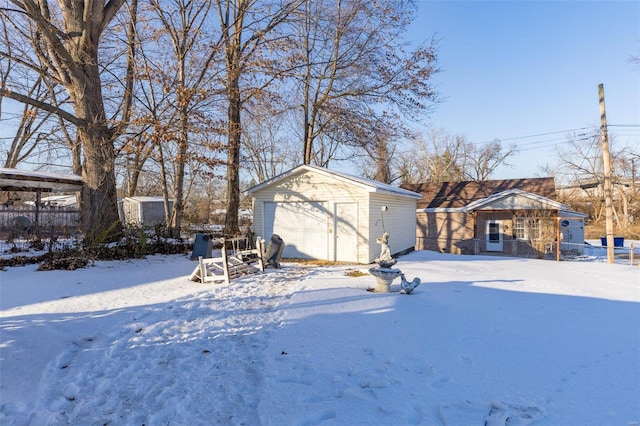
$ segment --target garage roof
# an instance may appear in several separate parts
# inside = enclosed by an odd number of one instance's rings
[[[372,180],[334,171],[328,169],[315,166],[305,165],[301,165],[253,187],[247,190],[246,194],[250,195],[257,191],[295,175],[305,172],[313,172],[332,177],[337,179],[360,187],[371,192],[390,195],[402,196],[417,199],[422,199],[422,195],[415,192],[396,187],[391,185]]]
[[[43,192],[73,192],[81,190],[83,184],[81,176],[64,174],[8,168],[0,168],[0,190],[7,191],[35,191],[39,190]]]

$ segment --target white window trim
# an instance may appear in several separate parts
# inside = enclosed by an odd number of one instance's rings
[[[526,241],[536,241],[541,239],[541,220],[538,218],[521,217],[517,217],[514,228],[514,234],[517,240]],[[531,228],[527,225],[527,221],[535,221],[538,227],[534,228],[537,234],[538,235],[533,238],[529,235]],[[524,235],[523,237],[518,237],[518,230],[522,230]]]

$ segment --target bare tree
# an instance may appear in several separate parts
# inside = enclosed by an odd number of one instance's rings
[[[412,133],[402,125],[402,122],[398,116],[385,113],[378,115],[373,114],[368,121],[367,131],[371,134],[366,138],[367,142],[360,144],[359,149],[365,154],[356,158],[360,158],[357,162],[361,168],[363,176],[371,179],[390,184],[402,178],[402,161],[398,156],[398,152],[397,148],[400,143],[415,137]]]
[[[467,143],[465,153],[465,174],[468,180],[473,180],[480,181],[487,180],[494,171],[500,166],[508,165],[507,160],[517,152],[517,148],[513,145],[509,147],[504,151],[501,143],[498,139],[493,142],[480,146]]]
[[[14,168],[20,163],[33,156],[34,152],[38,153],[37,148],[42,147],[41,142],[51,136],[52,130],[48,125],[48,121],[51,117],[51,113],[42,113],[36,108],[24,103],[19,120],[16,124],[15,131],[10,144],[6,151],[6,156],[3,167]],[[28,96],[40,100],[48,98],[48,90],[42,88],[42,81],[38,80],[28,92]]]
[[[112,121],[107,117],[103,95],[101,69],[98,53],[103,34],[123,4],[125,0],[61,2],[51,3],[45,0],[9,0],[14,8],[3,8],[0,13],[13,24],[14,43],[28,42],[33,49],[30,56],[16,58],[16,50],[2,49],[0,57],[11,58],[41,77],[65,88],[73,108],[71,112],[56,105],[32,98],[25,92],[15,91],[5,84],[0,90],[1,95],[55,114],[74,125],[84,150],[82,211],[83,221],[89,241],[117,234],[119,227],[116,193],[114,140],[124,131],[129,102],[125,100],[122,111],[125,119]]]
[[[506,160],[517,152],[516,146],[511,146],[503,151],[502,144],[497,140],[487,145],[476,145],[469,142],[465,136],[459,135],[451,135],[443,129],[432,129],[420,137],[413,139],[411,148],[400,155],[401,163],[399,168],[403,170],[402,183],[433,182],[478,180],[487,180],[498,166],[507,165]]]
[[[273,2],[253,0],[216,0],[216,4],[225,55],[224,68],[226,77],[224,83],[226,98],[228,104],[227,113],[228,138],[227,147],[227,214],[225,222],[225,234],[232,235],[239,233],[238,220],[238,212],[240,205],[240,162],[242,134],[241,114],[247,102],[262,91],[267,83],[259,81],[261,76],[267,75],[271,72],[270,49],[277,45],[282,46],[282,38],[276,31],[296,8],[299,0],[280,2]],[[275,77],[266,77],[267,82]]]
[[[295,27],[298,40],[291,55],[294,82],[297,94],[294,102],[302,107],[304,164],[316,163],[320,165],[327,162],[318,158],[319,154],[338,151],[331,147],[317,146],[321,141],[344,144],[350,140],[341,140],[342,136],[359,137],[357,141],[351,140],[352,146],[363,147],[370,135],[366,130],[372,114],[378,115],[375,105],[397,110],[412,118],[421,116],[436,98],[429,79],[436,71],[436,51],[434,42],[408,51],[402,43],[402,33],[413,17],[413,4],[409,1],[382,1],[306,0],[300,10],[300,16]],[[350,129],[345,136],[343,130]]]
[[[557,212],[550,210],[526,210],[515,220],[520,220],[522,224],[524,233],[523,238],[529,245],[532,250],[532,254],[537,258],[541,259],[552,253],[555,248],[554,242],[557,238]]]
[[[4,123],[3,128],[11,128],[10,132],[6,132],[7,136],[0,149],[5,153],[4,167],[15,168],[21,163],[28,161],[35,163],[43,161],[43,156],[54,155],[59,141],[57,134],[69,135],[65,122],[56,127],[56,117],[51,111],[44,111],[30,104],[22,104],[21,112],[12,113],[4,118],[2,105],[5,98],[0,92],[0,122]],[[21,67],[19,63],[13,60],[11,56],[22,57],[22,53],[13,55],[11,24],[7,22],[6,16],[0,14],[0,44],[6,47],[8,55],[0,63],[0,87],[5,87],[17,81],[21,82],[20,87],[28,97],[41,102],[54,102],[58,104],[67,100],[58,98],[59,87],[48,85],[46,80],[34,73]],[[57,163],[59,159],[53,158],[52,162]],[[61,156],[67,156],[66,152]]]
[[[217,111],[211,107],[219,97],[218,80],[213,70],[218,53],[218,43],[207,29],[210,19],[211,2],[172,0],[173,1],[143,3],[138,14],[139,25],[130,27],[129,34],[134,34],[136,38],[130,38],[131,50],[136,56],[135,72],[137,79],[132,88],[136,102],[136,107],[129,127],[130,133],[118,151],[124,155],[126,194],[135,195],[138,181],[142,176],[160,183],[156,193],[161,192],[165,200],[166,226],[176,236],[180,231],[186,198],[194,177],[208,167],[213,168],[221,164],[218,158],[221,146],[217,139],[221,134]]]
[[[165,90],[169,89],[176,95],[168,98],[170,100],[171,122],[175,122],[175,132],[171,133],[175,140],[177,149],[174,154],[173,181],[173,207],[167,224],[174,233],[179,233],[184,207],[185,173],[188,156],[188,149],[194,134],[209,130],[196,125],[195,118],[201,122],[209,122],[200,109],[205,100],[209,100],[210,92],[206,87],[206,78],[214,57],[219,53],[217,46],[207,36],[204,29],[208,21],[211,3],[206,1],[200,2],[177,0],[162,3],[152,0],[151,5],[162,26],[162,30],[170,42],[173,53],[172,61],[174,65],[171,69],[174,75],[164,77]]]
[[[559,148],[557,152],[556,179],[563,187],[560,200],[574,209],[588,213],[595,223],[601,222],[604,216],[603,161],[599,131],[595,129],[588,134],[568,136],[567,143]],[[613,193],[614,197],[613,210],[616,226],[623,231],[628,230],[629,220],[637,210],[638,199],[636,201],[633,185],[634,165],[632,161],[634,153],[631,149],[623,147],[617,149],[615,137],[610,134],[609,143],[611,155]]]
[[[252,180],[256,183],[265,181],[274,177],[294,165],[299,164],[294,155],[299,152],[291,145],[291,141],[287,139],[283,130],[285,123],[281,114],[275,114],[271,116],[264,114],[258,117],[250,116],[245,122],[243,132],[243,141],[241,161]]]
[[[464,170],[465,162],[465,151],[466,139],[460,135],[451,136],[442,130],[431,130],[426,141],[420,140],[415,152],[418,157],[421,152],[424,159],[418,166],[427,169],[428,181],[433,182],[456,181],[461,181],[465,180],[465,174]]]

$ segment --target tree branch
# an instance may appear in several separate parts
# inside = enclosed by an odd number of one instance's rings
[[[88,123],[65,110],[42,101],[34,99],[22,94],[14,92],[7,88],[0,88],[0,96],[4,96],[19,102],[24,103],[59,116],[62,118],[78,127],[84,127],[88,125]]]

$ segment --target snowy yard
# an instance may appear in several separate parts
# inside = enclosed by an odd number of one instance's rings
[[[73,271],[35,272],[36,266],[14,267],[0,273],[0,425],[466,425],[636,425],[640,420],[640,268],[622,263],[610,266],[594,255],[581,263],[512,258],[450,255],[431,252],[416,252],[400,258],[397,266],[409,278],[420,277],[423,283],[412,295],[369,293],[375,282],[372,276],[348,277],[345,272],[369,267],[338,266],[321,268],[295,264],[233,281],[230,285],[198,284],[186,279],[196,265],[184,256],[152,256],[144,260],[97,263],[95,267]]]

